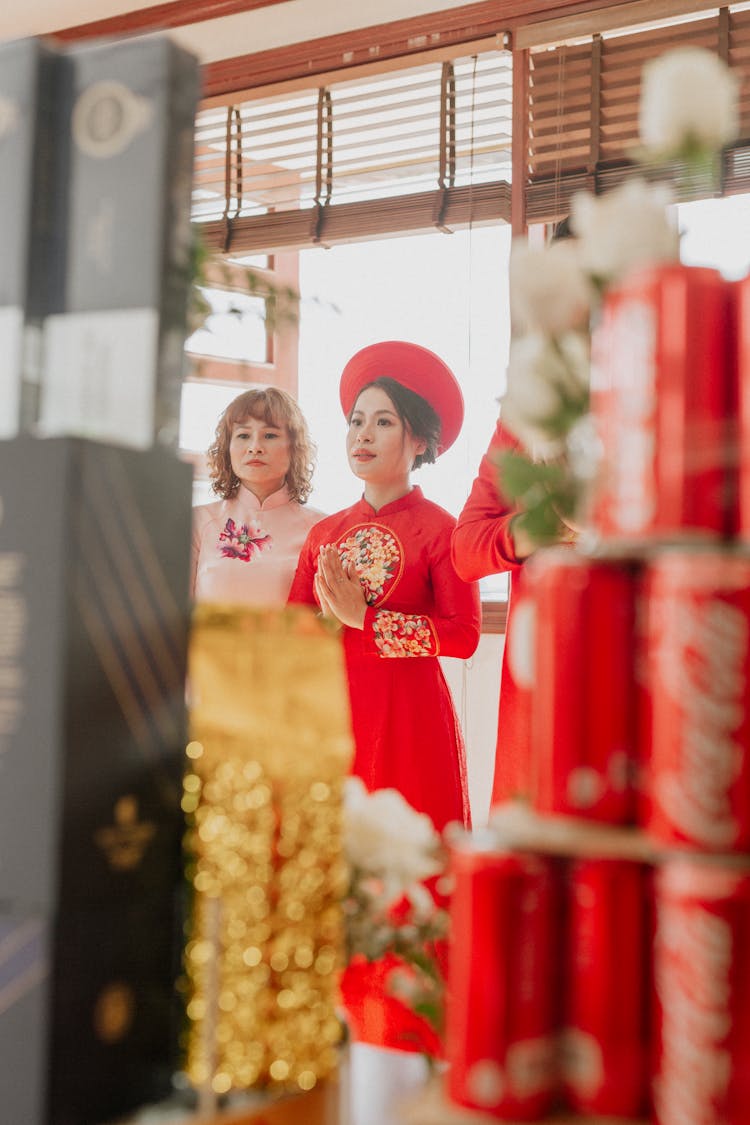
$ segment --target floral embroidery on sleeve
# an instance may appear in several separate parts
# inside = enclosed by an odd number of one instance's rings
[[[238,528],[234,520],[229,518],[219,536],[218,546],[223,557],[237,559],[244,562],[250,562],[256,554],[272,545],[272,537],[255,523],[243,524]]]
[[[373,633],[375,646],[382,657],[411,657],[434,656],[438,654],[438,645],[429,618],[424,616],[407,614],[385,610],[378,610],[375,614],[373,622]]]

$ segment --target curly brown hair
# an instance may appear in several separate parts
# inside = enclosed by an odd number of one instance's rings
[[[229,449],[233,425],[252,417],[273,426],[287,429],[290,440],[290,466],[286,476],[286,483],[292,499],[303,505],[308,499],[312,488],[312,479],[315,463],[316,448],[310,437],[306,421],[295,399],[285,391],[274,387],[264,387],[246,391],[230,402],[221,416],[216,428],[214,441],[207,453],[213,492],[224,500],[235,495],[241,483],[232,470]]]

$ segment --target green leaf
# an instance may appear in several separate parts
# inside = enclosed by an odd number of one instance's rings
[[[551,492],[559,488],[564,474],[559,464],[554,462],[535,462],[528,455],[513,451],[500,453],[497,462],[500,472],[500,479],[503,493],[511,499],[521,499],[531,492],[535,492],[541,487]]]
[[[435,1030],[440,1031],[442,1028],[442,1011],[441,1007],[434,1003],[426,1002],[417,1002],[414,1006],[415,1013],[426,1019],[432,1026]]]
[[[538,546],[547,546],[559,541],[567,531],[563,519],[573,517],[580,499],[582,488],[564,459],[552,462],[535,462],[528,455],[515,451],[504,451],[497,458],[499,491],[520,510],[514,521]]]

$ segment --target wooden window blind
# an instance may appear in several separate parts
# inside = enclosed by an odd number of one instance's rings
[[[582,41],[529,50],[527,94],[528,128],[525,201],[527,222],[550,222],[568,213],[571,195],[578,190],[603,191],[617,184],[637,170],[631,155],[638,142],[638,119],[641,71],[644,63],[673,47],[686,45],[703,47],[718,53],[740,78],[740,139],[723,153],[720,189],[709,178],[686,185],[682,176],[677,198],[688,199],[750,191],[750,9],[738,5],[736,10],[724,6],[697,18],[677,17],[649,29],[594,35]],[[650,177],[674,178],[678,168],[642,168],[639,164],[637,171]]]
[[[296,249],[436,228],[452,229],[470,224],[510,219],[512,53],[494,48],[472,56],[432,62],[387,73],[373,74],[201,110],[197,123],[193,216],[209,249],[231,253]]]

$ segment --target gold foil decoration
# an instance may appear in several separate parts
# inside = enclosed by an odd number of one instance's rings
[[[340,903],[348,879],[341,844],[341,790],[352,756],[347,685],[339,632],[305,607],[274,611],[205,605],[195,608],[189,655],[190,736],[183,802],[190,825],[186,840],[194,902],[185,962],[188,985],[186,1053],[187,1074],[195,1086],[221,1094],[258,1085],[309,1090],[336,1068],[341,1026],[336,1014],[338,975],[343,963],[343,922]]]

